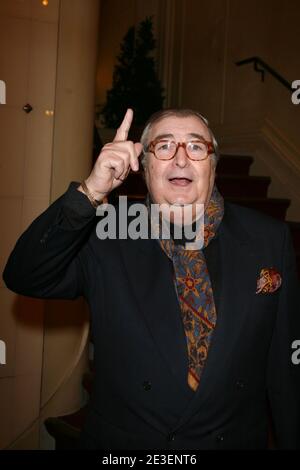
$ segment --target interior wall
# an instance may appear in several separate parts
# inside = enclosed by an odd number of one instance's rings
[[[157,21],[161,7],[160,3],[165,3],[165,0],[106,0],[101,0],[101,9],[99,31],[99,48],[97,70],[96,103],[101,107],[105,103],[107,90],[111,87],[113,76],[113,70],[116,62],[116,58],[120,51],[120,43],[130,27],[137,24],[148,16],[153,16],[155,32],[157,28]]]
[[[97,70],[96,101],[97,104],[104,103],[106,96],[106,92],[110,87],[112,82],[113,70],[116,56],[119,52],[119,48],[120,40],[125,34],[131,25],[135,23],[135,0],[128,0],[124,1],[116,0],[107,1],[105,0],[101,2],[101,12],[99,30],[100,30],[99,41],[99,60]]]
[[[196,108],[207,117],[221,144],[227,135],[227,151],[249,151],[255,146],[255,142],[247,143],[248,147],[238,146],[237,142],[241,134],[250,133],[255,128],[256,135],[261,133],[265,120],[270,120],[283,136],[283,141],[289,141],[297,150],[293,158],[293,163],[300,175],[300,137],[299,128],[300,120],[299,107],[291,103],[291,93],[267,74],[263,84],[260,74],[254,72],[253,65],[236,66],[234,62],[258,55],[286,79],[291,82],[299,78],[300,58],[298,47],[300,4],[298,0],[251,0],[161,0],[158,4],[152,1],[148,13],[153,15],[156,36],[158,48],[156,52],[158,72],[164,86],[166,96],[165,107],[175,106]],[[98,71],[105,70],[105,79],[98,73],[97,88],[97,103],[102,106],[105,102],[106,91],[111,87],[113,68],[122,38],[128,27],[136,21],[134,13],[144,0],[103,0],[102,21],[107,28],[101,29]],[[292,198],[293,207],[289,214],[294,218],[300,220],[300,194],[287,190],[286,181],[289,177],[279,172],[281,179],[272,189],[272,196]],[[275,152],[268,164],[270,169],[273,165],[281,165]],[[110,28],[112,21],[121,27]],[[228,140],[228,128],[231,134],[231,145]],[[258,152],[257,159],[261,158]]]
[[[52,201],[64,192],[71,180],[80,180],[88,175],[91,169],[91,150],[93,143],[93,132],[95,108],[95,81],[98,50],[99,18],[100,0],[61,0],[60,15],[59,44],[57,60],[57,72],[55,106],[56,117],[54,127],[51,196]]]
[[[267,59],[279,73],[283,75],[289,82],[300,79],[300,64],[299,41],[300,28],[299,24],[300,8],[300,2],[296,0],[289,0],[288,3],[281,0],[275,0],[269,4],[272,12],[272,23],[270,29],[270,38]],[[267,78],[268,82],[266,89],[266,116],[273,121],[276,126],[280,128],[285,135],[291,137],[291,141],[297,146],[300,152],[300,134],[299,130],[300,122],[300,105],[294,105],[291,100],[289,91],[271,78]]]
[[[235,62],[248,57],[259,56],[290,81],[298,79],[300,59],[297,43],[299,32],[298,20],[300,11],[300,3],[296,0],[289,0],[288,7],[283,0],[196,0],[166,0],[146,2],[139,0],[102,0],[97,75],[97,88],[96,101],[100,106],[105,103],[106,92],[112,85],[113,70],[123,37],[129,27],[135,24],[147,15],[153,16],[158,49],[156,53],[158,58],[157,64],[162,80],[167,87],[166,92],[169,105],[176,105],[180,96],[180,106],[194,107],[202,111],[215,125],[243,121],[259,120],[265,115],[273,115],[272,109],[285,105],[287,111],[296,113],[297,107],[292,104],[288,92],[269,75],[263,84],[259,74],[254,73],[252,65],[241,67],[236,67]],[[296,122],[289,122],[288,132],[292,131],[296,140],[300,140]],[[170,74],[170,56],[172,56],[172,66],[176,71],[171,79],[165,76]],[[276,112],[276,118],[282,122],[287,120],[279,118],[282,113]],[[175,65],[181,57],[183,63]],[[177,84],[180,74],[180,85]]]
[[[55,104],[55,115],[51,185],[51,201],[60,196],[67,188],[71,181],[80,181],[88,176],[91,170],[95,104],[95,84],[98,42],[100,0],[61,0],[60,13]],[[43,421],[47,417],[72,413],[82,406],[82,374],[87,369],[88,357],[87,343],[89,326],[87,309],[83,298],[75,301],[47,301],[45,310],[44,329],[43,374],[41,396],[41,415]]]
[[[261,83],[260,74],[253,72],[253,65],[237,67],[234,62],[253,56],[259,56],[273,67],[289,81],[299,79],[300,57],[297,45],[299,33],[298,21],[300,10],[300,3],[296,0],[290,0],[288,5],[282,0],[182,0],[166,0],[147,2],[147,9],[143,8],[144,0],[102,0],[97,75],[97,104],[105,104],[106,91],[111,87],[113,70],[123,37],[129,27],[147,15],[153,16],[158,49],[158,71],[166,88],[167,101],[170,106],[178,105],[197,108],[205,114],[214,125],[257,121],[266,116],[273,116],[289,132],[293,132],[294,139],[299,142],[298,122],[299,108],[291,103],[289,92],[267,74],[265,83]],[[282,118],[282,106],[287,115]],[[298,118],[295,120],[291,119],[291,113]],[[177,63],[181,57],[181,64]]]
[[[53,127],[53,117],[51,113],[54,107],[59,0],[53,0],[46,9],[38,0],[25,0],[21,2],[2,0],[0,4],[0,78],[6,82],[6,104],[0,106],[0,207],[2,223],[0,234],[0,268],[1,274],[7,259],[17,239],[35,217],[49,205]],[[38,446],[39,435],[34,426],[39,417],[42,367],[44,302],[15,295],[5,287],[1,275],[0,286],[0,339],[6,342],[6,364],[0,366],[0,448],[6,448],[17,443],[18,439],[29,429],[35,429],[27,435],[28,446],[34,448]],[[29,114],[24,113],[23,106],[29,103],[33,109]]]
[[[38,215],[46,209],[53,200],[64,192],[71,180],[80,180],[87,176],[91,168],[95,94],[95,82],[98,36],[99,0],[50,0],[47,7],[39,0],[0,0],[0,79],[6,82],[6,104],[0,104],[0,207],[2,223],[0,234],[0,268],[2,273],[9,254],[20,235]],[[0,276],[0,340],[6,343],[6,364],[0,364],[0,448],[23,449],[37,449],[40,445],[40,430],[46,416],[67,413],[80,406],[82,397],[81,376],[88,360],[85,351],[88,329],[86,305],[82,301],[66,303],[39,300],[16,295],[7,289]],[[29,114],[24,113],[23,106],[28,103],[34,108]]]

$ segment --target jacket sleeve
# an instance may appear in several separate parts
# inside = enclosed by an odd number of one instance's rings
[[[276,322],[274,330],[269,354],[268,369],[268,392],[275,433],[276,446],[280,449],[300,449],[300,364],[293,363],[293,342],[300,339],[300,321],[299,282],[297,274],[295,258],[294,252],[288,226],[285,227],[284,247],[282,253],[282,284],[280,290],[280,294]]]
[[[3,279],[8,288],[17,293],[27,296],[42,298],[73,299],[83,294],[84,279],[81,260],[86,254],[86,242],[95,224],[96,218],[96,212],[85,195],[77,190],[79,183],[72,182],[67,191],[44,212],[36,218],[26,231],[21,235],[9,257],[3,273]]]

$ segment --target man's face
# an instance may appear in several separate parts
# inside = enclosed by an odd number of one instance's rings
[[[188,158],[184,147],[179,147],[173,159],[163,161],[158,159],[151,153],[148,154],[145,172],[145,177],[148,190],[153,202],[157,204],[202,204],[206,207],[209,201],[214,184],[215,172],[214,164],[210,156],[206,160],[200,161],[193,161]],[[185,118],[172,116],[165,118],[153,125],[148,138],[148,143],[161,136],[177,142],[184,142],[195,139],[195,133],[208,141],[212,141],[208,128],[201,120],[194,116],[186,117]]]

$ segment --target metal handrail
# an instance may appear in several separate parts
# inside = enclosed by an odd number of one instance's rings
[[[291,91],[293,88],[292,89],[292,84],[289,82],[284,78],[270,66],[260,58],[258,57],[251,57],[246,59],[239,61],[235,63],[237,66],[240,66],[252,63],[254,64],[254,70],[257,72],[261,73],[261,79],[264,83],[265,73],[266,72],[268,72],[284,86]],[[259,66],[263,67],[261,68],[257,67]]]

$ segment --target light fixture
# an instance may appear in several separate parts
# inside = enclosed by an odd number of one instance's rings
[[[48,6],[49,1],[47,0],[42,0],[42,5],[44,6]]]

